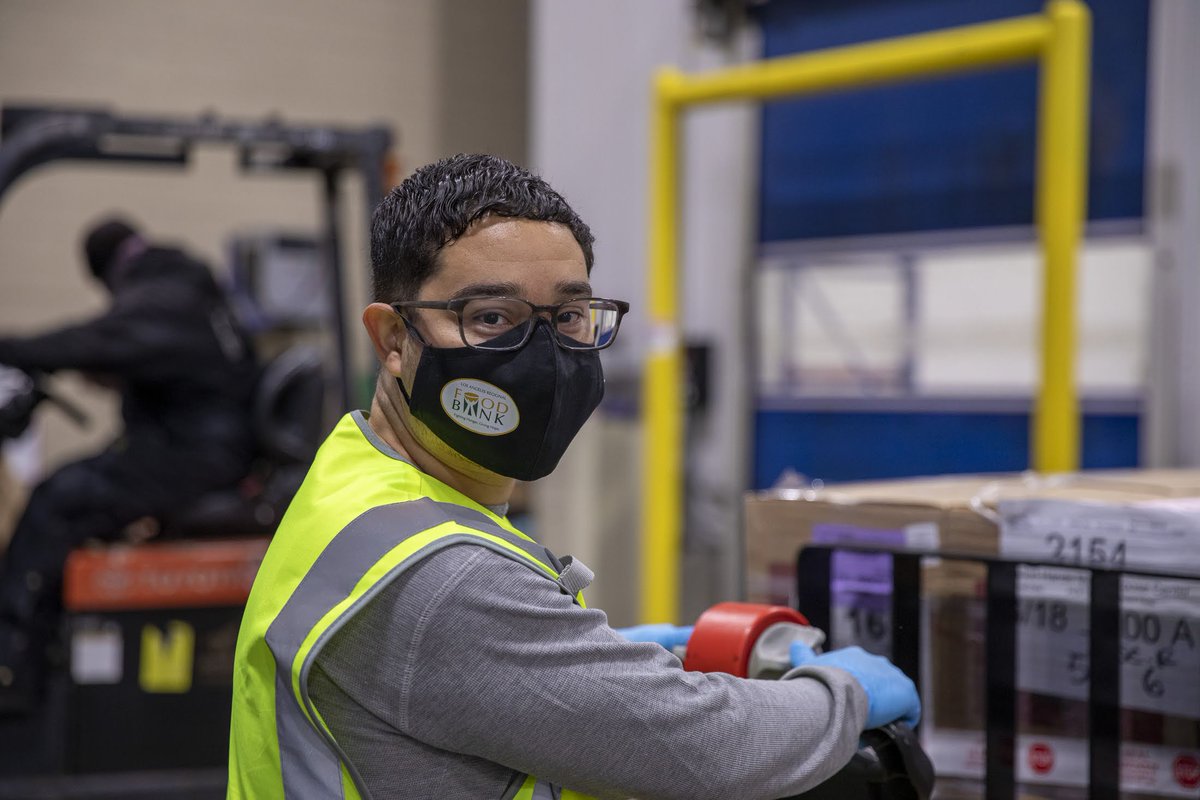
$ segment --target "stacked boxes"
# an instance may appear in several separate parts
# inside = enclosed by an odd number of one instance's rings
[[[855,543],[924,551],[1147,569],[1200,577],[1200,498],[1200,470],[1085,473],[1047,477],[1027,475],[962,476],[840,485],[816,490],[782,490],[748,496],[746,507],[746,557],[749,600],[794,605],[796,552],[807,543]],[[1148,796],[1200,796],[1200,581],[1127,577],[1122,584],[1122,782],[1126,793]],[[1050,567],[1022,569],[1018,581],[1018,776],[1032,796],[1078,797],[1087,779],[1087,666],[1088,572]],[[984,567],[980,564],[931,558],[923,566],[925,744],[941,775],[976,780],[983,772]],[[854,644],[888,655],[890,648],[890,558],[837,553],[832,567],[831,638],[835,646]]]

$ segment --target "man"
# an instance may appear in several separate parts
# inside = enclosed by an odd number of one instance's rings
[[[495,156],[458,156],[421,168],[385,199],[375,213],[372,230],[374,300],[362,317],[382,365],[370,412],[347,415],[324,444],[264,558],[244,616],[236,657],[229,796],[233,798],[397,797],[426,798],[774,798],[807,789],[833,774],[850,759],[874,701],[849,671],[819,663],[796,670],[792,680],[772,682],[686,672],[662,646],[628,641],[608,626],[603,612],[584,608],[580,591],[593,577],[582,563],[555,557],[510,525],[504,516],[515,479],[535,479],[551,472],[571,439],[600,401],[604,385],[597,351],[612,343],[626,304],[591,296],[592,234],[559,194],[538,178]],[[907,682],[893,667],[865,655],[853,664],[869,684]],[[882,721],[916,712],[905,705]]]
[[[112,296],[111,308],[92,320],[29,338],[0,338],[0,363],[37,373],[68,369],[83,371],[96,382],[120,389],[124,430],[120,437],[99,455],[62,467],[33,490],[0,566],[0,708],[27,709],[35,702],[43,668],[42,659],[57,619],[63,565],[70,550],[88,539],[115,539],[133,522],[170,513],[210,490],[234,484],[247,473],[253,452],[249,405],[257,370],[249,345],[230,314],[220,290],[206,266],[176,249],[152,246],[129,223],[114,219],[95,226],[84,239],[84,255],[90,271]]]

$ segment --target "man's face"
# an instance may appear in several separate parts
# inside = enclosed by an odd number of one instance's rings
[[[550,305],[592,294],[583,252],[568,228],[562,224],[498,217],[481,219],[467,233],[440,251],[438,270],[425,282],[415,300],[442,301],[471,296],[503,296],[523,299],[537,305]],[[422,446],[444,463],[458,471],[489,483],[505,480],[468,460],[436,438],[431,431],[405,411],[405,424]],[[423,338],[433,347],[452,348],[464,346],[455,313],[441,310],[415,309],[408,314]],[[403,349],[401,378],[406,386],[412,387],[422,347],[414,338],[408,338]]]

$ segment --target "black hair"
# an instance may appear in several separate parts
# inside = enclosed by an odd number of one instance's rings
[[[93,275],[97,278],[103,280],[110,267],[121,245],[130,237],[138,234],[137,229],[125,219],[113,217],[96,224],[86,234],[83,240],[83,248],[85,259]]]
[[[568,227],[582,250],[589,275],[593,264],[593,234],[561,195],[539,177],[498,156],[459,154],[419,168],[386,196],[373,213],[371,232],[373,300],[380,302],[395,302],[415,298],[424,282],[436,271],[439,251],[465,234],[473,223],[488,215],[560,223]]]

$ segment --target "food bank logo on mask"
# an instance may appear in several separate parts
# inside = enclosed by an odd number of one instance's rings
[[[456,379],[445,384],[440,392],[441,405],[447,416],[463,428],[483,435],[494,436],[506,434],[516,429],[519,423],[519,412],[511,396],[491,383],[470,379]]]

